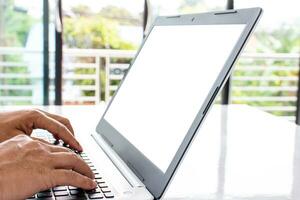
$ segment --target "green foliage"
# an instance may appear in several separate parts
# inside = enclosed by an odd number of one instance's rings
[[[6,2],[6,5],[3,13],[0,13],[0,17],[4,19],[4,41],[1,41],[1,43],[6,45],[7,46],[23,46],[25,45],[29,30],[34,22],[33,18],[25,12],[16,11],[14,8],[14,1],[10,0]]]
[[[64,19],[64,39],[65,45],[71,48],[80,48],[103,49],[125,49],[129,50],[138,48],[136,46],[128,42],[122,40],[118,34],[118,27],[119,23],[115,18],[116,11],[108,15],[109,13],[104,14],[117,8],[108,7],[101,11],[100,14],[88,15],[86,11],[83,6],[78,6],[72,10],[77,17]],[[101,84],[101,97],[104,98],[105,86],[105,70],[101,69],[100,77]],[[94,85],[95,83],[91,80],[76,80],[73,85]],[[94,71],[90,69],[76,69],[75,74],[93,74]],[[95,92],[93,91],[83,91],[83,96],[93,96]],[[88,60],[88,58],[81,58],[81,62],[95,62],[92,60]],[[118,14],[119,17],[130,14],[123,12]],[[123,60],[114,61],[117,62],[123,62]]]
[[[239,63],[239,68],[234,71],[234,77],[272,77],[276,80],[233,80],[233,86],[249,87],[253,86],[258,88],[263,87],[274,87],[279,89],[277,90],[261,90],[247,91],[233,90],[232,96],[237,97],[295,97],[297,96],[296,91],[288,91],[280,90],[281,87],[297,87],[297,81],[294,80],[278,80],[282,77],[293,77],[297,80],[299,61],[292,59],[282,59],[241,59]],[[264,53],[299,53],[300,47],[300,26],[296,23],[291,24],[284,24],[275,29],[258,29],[253,37],[254,41],[255,41],[253,49],[257,52]],[[289,106],[294,107],[296,103],[294,100],[279,101],[273,100],[258,101],[258,100],[236,100],[232,103],[246,104],[258,107],[274,107]],[[295,116],[295,111],[271,111],[272,114],[282,116]],[[252,67],[258,66],[263,68],[260,70],[253,70],[249,71],[243,70],[243,66]],[[280,67],[282,70],[269,70],[270,67]],[[296,70],[285,70],[286,67],[295,67]]]
[[[71,9],[74,14],[78,16],[87,16],[91,15],[91,11],[89,7],[86,5],[79,5],[75,6]]]
[[[95,15],[97,16],[83,17],[82,16],[75,18],[66,18],[64,21],[64,41],[67,46],[71,48],[90,48],[101,49],[105,48],[116,49],[133,49],[137,48],[132,44],[124,41],[119,37],[117,30],[117,22]]]
[[[8,45],[15,46],[25,46],[26,41],[31,25],[32,27],[33,20],[25,14],[21,13],[13,13],[15,14],[11,14],[11,16],[7,17],[11,20],[7,20],[6,26],[7,28],[6,33],[6,37],[8,40]]]
[[[224,9],[225,6],[222,7],[222,6],[213,7],[213,9],[210,5],[210,4],[202,0],[182,0],[180,1],[180,5],[178,9],[178,10],[180,13],[184,13],[189,14],[191,13],[206,12],[213,10],[211,9],[216,10],[220,10]]]
[[[255,35],[260,44],[260,45],[257,49],[258,52],[264,52],[285,53],[290,53],[294,52],[298,53],[300,49],[300,23],[290,25],[288,24],[283,24],[279,27],[271,31],[264,30],[258,31]]]
[[[298,66],[297,61],[293,60],[273,60],[259,59],[252,61],[252,59],[241,59],[237,66],[239,66],[234,72],[233,78],[242,77],[254,77],[258,78],[260,77],[263,79],[253,80],[233,80],[232,84],[235,88],[236,86],[243,87],[255,87],[259,89],[251,91],[239,90],[233,90],[232,95],[234,97],[262,97],[260,98],[269,97],[296,97],[296,91],[288,91],[280,90],[280,87],[297,87],[297,81],[293,80],[278,80],[282,77],[294,77],[297,79],[298,75],[298,71],[296,66]],[[282,106],[295,106],[295,101],[291,100],[287,101],[279,101],[267,100],[263,101],[253,100],[234,100],[233,103],[242,104],[246,104],[257,107]],[[293,116],[295,113],[291,111],[273,111],[269,112],[276,115],[285,116]],[[243,67],[261,67],[261,70],[243,70]],[[259,90],[260,87],[278,88],[278,90]],[[290,67],[292,66],[296,67],[295,70],[285,70],[286,67]],[[264,77],[272,77],[276,80],[264,80],[263,81]],[[270,67],[278,67],[281,69],[275,70],[269,70]]]
[[[31,27],[34,22],[33,18],[29,16],[26,12],[19,10],[15,10],[13,0],[5,0],[5,6],[1,8],[0,18],[1,22],[4,27],[0,30],[0,34],[4,38],[0,42],[0,46],[11,46],[15,47],[17,46],[21,47],[25,45],[27,39],[28,33]],[[0,80],[0,84],[5,85],[29,85],[31,82],[31,80],[24,78],[4,78]],[[2,89],[0,92],[0,96],[31,96],[32,92],[29,90],[18,90]],[[11,73],[12,74],[25,74],[28,70],[26,66],[6,67],[2,66],[4,67],[0,67],[0,73],[7,74]],[[22,60],[22,56],[18,55],[6,55],[1,57],[1,61],[19,62]],[[11,104],[16,105],[20,105],[29,104],[29,102],[25,100],[26,101],[12,102],[1,102],[1,104],[9,105]]]
[[[121,25],[129,25],[138,26],[142,25],[142,19],[140,16],[136,17],[135,17],[127,10],[126,9],[114,6],[107,6],[103,8],[102,8],[100,12],[99,13],[101,16],[106,18],[118,21],[120,24]]]

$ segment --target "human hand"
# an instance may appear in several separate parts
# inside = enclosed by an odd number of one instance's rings
[[[0,143],[0,200],[9,200],[24,199],[31,196],[36,193],[59,185],[69,185],[89,190],[96,188],[96,183],[91,179],[94,179],[94,174],[85,162],[78,156],[64,147],[56,146],[41,141],[35,140],[23,134],[22,134]]]
[[[73,129],[68,119],[58,115],[48,113],[44,111],[37,109],[33,109],[29,110],[24,110],[8,112],[0,112],[0,143],[17,135],[21,134],[25,134],[30,136],[33,130],[38,128],[47,130],[54,135],[55,138],[61,139],[71,147],[79,151],[82,151],[82,148],[78,141],[75,138]]]

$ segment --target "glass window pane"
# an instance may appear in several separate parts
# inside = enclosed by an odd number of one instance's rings
[[[65,0],[63,3],[64,16],[63,20],[64,24],[64,45],[63,100],[64,104],[94,104],[107,99],[111,96],[116,89],[125,72],[132,57],[133,57],[143,38],[143,17],[144,0],[126,1],[117,0],[109,1],[83,1]]]
[[[222,0],[215,0],[211,1],[205,0],[167,0],[165,1],[153,0],[148,1],[154,10],[154,13],[161,15],[167,15],[186,14],[200,12],[204,12],[224,9],[226,6],[226,1]]]
[[[42,55],[43,39],[43,27],[42,23],[43,1],[39,0],[33,0],[29,1],[25,0],[0,0],[0,105],[19,105],[42,104],[43,100],[42,74],[43,68],[43,59]]]
[[[268,0],[264,1],[254,0],[235,0],[235,8],[257,7],[258,6],[265,10],[254,35],[248,44],[246,49],[240,60],[233,77],[233,86],[232,97],[233,103],[249,104],[276,115],[282,116],[293,121],[295,121],[296,99],[299,64],[300,34],[299,22],[300,16],[298,9],[300,6],[300,2],[292,0],[280,1],[274,1]]]

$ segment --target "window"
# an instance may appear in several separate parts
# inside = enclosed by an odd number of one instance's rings
[[[42,52],[43,40],[42,10],[43,6],[42,1],[38,0],[27,1],[15,0],[0,0],[0,77],[0,105],[11,105],[42,104],[43,98],[42,78],[43,62]]]
[[[233,103],[239,103],[252,105],[276,115],[283,116],[293,121],[295,120],[299,63],[300,35],[300,28],[299,23],[300,15],[297,9],[300,5],[299,1],[286,0],[288,1],[259,1],[235,0],[235,8],[241,8],[259,6],[264,9],[264,13],[254,35],[248,44],[244,54],[242,56],[233,77],[232,94]]]
[[[110,98],[123,76],[130,61],[143,39],[143,17],[144,1],[123,1],[119,0],[109,1],[81,1],[68,0],[63,1],[64,25],[64,84],[63,100],[65,104],[94,104]]]

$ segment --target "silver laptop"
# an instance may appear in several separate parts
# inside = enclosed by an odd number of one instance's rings
[[[86,148],[87,154],[92,152],[91,159],[95,164],[88,163],[97,170],[108,172],[98,179],[107,184],[103,192],[99,181],[99,188],[98,196],[86,194],[84,198],[91,199],[107,199],[105,198],[139,200],[162,199],[164,194],[181,162],[217,95],[233,70],[233,66],[255,26],[262,12],[261,8],[244,9],[176,16],[158,17],[154,23],[148,35],[131,65],[129,70],[100,120],[92,137],[85,139],[90,140],[90,145]],[[89,155],[83,154],[83,158],[88,160]],[[107,165],[103,163],[111,163]]]

